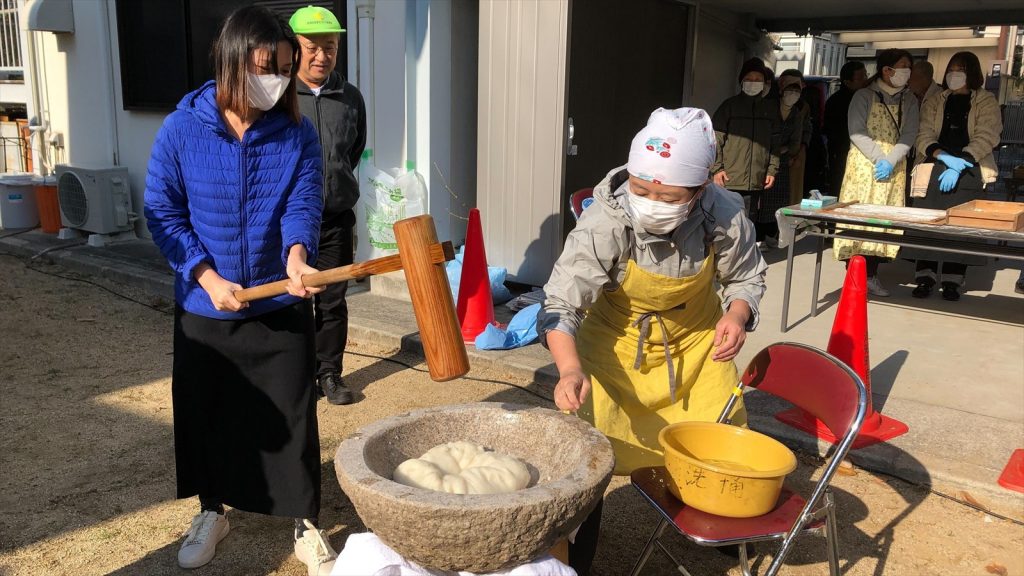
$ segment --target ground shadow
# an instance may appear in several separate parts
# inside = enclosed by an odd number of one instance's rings
[[[881,412],[891,392],[900,371],[906,362],[910,352],[904,350],[899,350],[894,353],[870,370],[870,390],[875,410]]]

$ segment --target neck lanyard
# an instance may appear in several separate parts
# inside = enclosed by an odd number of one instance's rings
[[[902,108],[905,90],[900,93],[898,116],[898,120],[892,113],[885,101],[882,92],[876,92],[879,101],[890,117],[897,129],[897,133],[901,135],[902,129]]]

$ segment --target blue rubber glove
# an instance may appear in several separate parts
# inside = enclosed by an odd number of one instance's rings
[[[890,177],[893,171],[893,165],[885,159],[882,159],[875,163],[875,180],[884,180]]]
[[[943,152],[938,155],[937,159],[947,166],[947,168],[954,170],[958,173],[962,172],[964,169],[973,167],[975,165],[965,160]]]
[[[945,194],[952,193],[956,185],[960,175],[959,171],[952,168],[947,168],[939,177],[939,188],[941,193]]]

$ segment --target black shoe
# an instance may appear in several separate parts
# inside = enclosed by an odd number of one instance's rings
[[[1024,294],[1024,279],[1020,280],[1018,280],[1015,284],[1015,292],[1019,294]]]
[[[960,297],[959,285],[951,282],[942,282],[942,298],[948,301],[958,301]]]
[[[916,298],[927,298],[932,292],[935,282],[932,278],[922,278],[912,292],[912,296]]]
[[[332,373],[320,376],[317,381],[318,387],[330,403],[336,405],[345,405],[353,403],[354,399],[354,395],[344,384],[344,382],[340,375]]]

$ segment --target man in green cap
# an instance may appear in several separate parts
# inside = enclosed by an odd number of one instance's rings
[[[298,79],[297,88],[301,113],[312,120],[318,131],[323,152],[324,199],[318,262],[318,268],[325,269],[351,264],[354,256],[353,231],[356,222],[354,208],[359,196],[358,182],[354,173],[366,143],[366,117],[365,104],[361,93],[335,69],[341,35],[345,31],[334,14],[325,8],[310,6],[295,11],[288,22],[300,43],[301,60],[296,72]],[[342,360],[348,333],[347,283],[341,283],[329,287],[315,297],[317,360],[317,387],[330,403],[338,405],[353,403],[354,397],[342,380]]]

